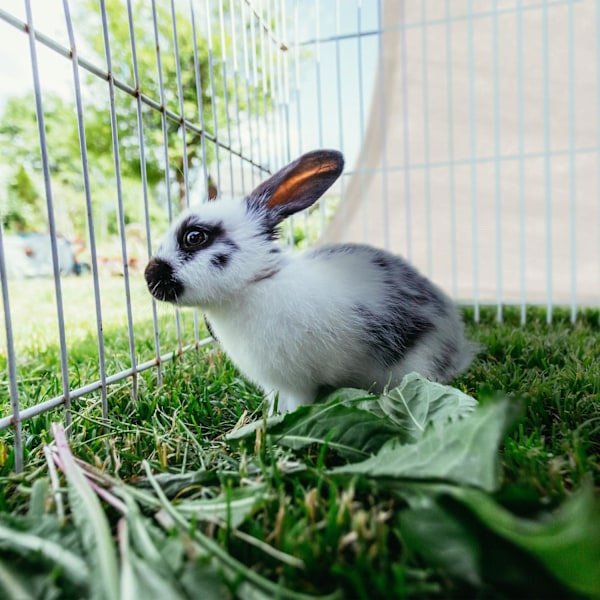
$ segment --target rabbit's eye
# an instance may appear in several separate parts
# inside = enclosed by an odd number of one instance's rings
[[[183,238],[183,244],[185,249],[192,249],[200,247],[206,243],[208,239],[208,235],[205,231],[198,229],[191,229],[187,232],[186,232]]]

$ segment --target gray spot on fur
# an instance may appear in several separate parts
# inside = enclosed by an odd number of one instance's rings
[[[440,315],[446,314],[446,302],[432,283],[406,262],[400,258],[380,250],[374,250],[371,261],[374,266],[385,272],[385,278],[384,282],[389,286],[402,286],[402,295],[421,305],[428,305],[434,308],[435,312]]]
[[[367,260],[379,276],[383,305],[375,310],[367,303],[356,304],[353,309],[357,319],[361,322],[366,342],[376,360],[387,369],[398,363],[423,337],[434,329],[439,318],[449,316],[449,308],[447,299],[434,284],[401,258],[385,251],[358,244],[338,244],[318,248],[309,252],[309,257],[327,259],[342,255],[348,260],[355,256],[358,264]],[[440,359],[441,371],[448,372],[453,365],[452,352],[445,348]],[[450,360],[446,360],[446,354],[450,354]]]
[[[223,270],[227,265],[230,259],[230,254],[220,253],[213,256],[210,261],[213,266],[221,270]]]
[[[434,325],[430,320],[423,315],[415,315],[390,299],[385,311],[376,313],[360,303],[354,308],[354,312],[362,324],[362,328],[365,336],[365,341],[373,353],[375,359],[385,367],[390,367],[399,362],[416,344],[425,334],[433,329]]]
[[[220,241],[231,249],[236,251],[240,249],[238,244],[234,241],[228,238],[224,238],[220,240],[218,241]]]
[[[434,357],[433,361],[440,381],[445,381],[449,380],[455,371],[455,364],[458,353],[458,349],[455,343],[450,340],[444,340],[442,343],[442,348],[439,354]]]

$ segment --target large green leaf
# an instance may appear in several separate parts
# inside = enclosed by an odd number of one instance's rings
[[[446,427],[429,428],[421,439],[415,443],[403,445],[394,440],[385,444],[375,456],[361,462],[338,467],[329,472],[333,474],[357,474],[379,478],[383,478],[448,481],[458,484],[474,486],[489,491],[495,490],[499,484],[498,448],[513,414],[509,402],[505,400],[479,407],[469,418],[449,423]]]
[[[537,597],[566,595],[564,588],[589,597],[600,597],[600,509],[590,487],[580,490],[553,513],[546,513],[534,520],[518,517],[497,503],[488,495],[474,489],[431,485],[429,489],[430,501],[424,506],[407,509],[399,515],[403,539],[410,549],[419,553],[429,562],[449,573],[474,585],[491,584],[509,594],[530,594]],[[427,492],[424,485],[420,491]]]
[[[299,407],[297,410],[284,416],[277,416],[266,421],[266,429],[272,440],[279,444],[296,450],[312,444],[325,444],[343,457],[352,460],[359,460],[367,457],[378,450],[389,438],[397,435],[397,428],[386,418],[358,408],[354,406],[366,398],[366,392],[351,390],[353,397],[350,401],[346,389],[332,395],[326,402]],[[262,424],[262,420],[235,431],[228,436],[227,440],[236,440],[252,435]]]
[[[443,503],[444,507],[455,514],[462,509],[454,500],[467,507],[482,525],[539,561],[557,580],[578,593],[600,598],[600,509],[591,486],[586,486],[570,497],[559,509],[536,520],[523,519],[516,516],[493,501],[490,497],[465,489],[456,490]]]
[[[319,403],[300,407],[294,412],[251,423],[230,433],[226,439],[232,441],[247,438],[263,426],[274,442],[296,450],[311,444],[326,444],[344,458],[351,460],[365,459],[377,451],[390,439],[397,439],[404,443],[414,442],[421,438],[428,426],[445,425],[471,413],[477,404],[475,400],[457,389],[432,382],[415,373],[411,373],[405,377],[399,386],[380,396],[374,396],[362,390],[346,388],[335,391]]]
[[[363,408],[361,404],[364,400],[367,411],[370,402],[372,404],[376,397],[363,390],[352,388],[341,388],[325,396],[322,396],[320,401],[313,404],[300,406],[293,413],[277,414],[261,418],[234,429],[225,436],[226,441],[234,442],[251,437],[259,430],[270,432],[282,423],[289,425],[294,423],[300,418],[308,418],[314,414],[324,414],[329,409],[324,407],[331,407],[341,405],[352,407]],[[383,412],[379,411],[379,416],[383,416]]]
[[[400,528],[404,542],[410,551],[419,553],[428,565],[436,567],[441,570],[474,586],[482,586],[483,580],[480,565],[482,558],[477,534],[464,525],[461,521],[454,518],[449,515],[433,502],[426,502],[424,506],[404,510],[399,514]]]
[[[397,435],[397,428],[386,419],[366,411],[343,405],[337,401],[322,405],[314,405],[303,411],[296,411],[285,418],[283,422],[271,428],[269,432],[275,442],[296,450],[311,444],[325,444],[347,460],[359,460],[369,456],[378,450],[387,440]]]
[[[428,426],[442,426],[471,414],[477,405],[477,400],[455,388],[427,380],[417,373],[411,373],[404,377],[400,385],[379,397],[376,401],[384,415],[397,425],[401,433],[400,439],[404,442],[413,442],[421,438]],[[364,403],[364,407],[371,410],[368,404]]]

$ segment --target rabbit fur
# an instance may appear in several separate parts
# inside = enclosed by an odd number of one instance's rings
[[[278,409],[284,412],[314,401],[320,390],[327,387],[356,387],[377,391],[398,384],[406,373],[415,371],[435,381],[446,382],[469,366],[477,347],[465,339],[460,313],[448,297],[400,257],[367,245],[337,244],[313,248],[303,253],[288,253],[277,242],[277,227],[284,218],[313,204],[336,180],[343,170],[343,156],[334,150],[317,150],[301,156],[264,182],[242,201],[214,201],[185,212],[171,227],[146,267],[145,275],[150,293],[157,299],[181,306],[197,307],[205,314],[217,339],[241,372],[264,389],[272,407],[278,394]]]

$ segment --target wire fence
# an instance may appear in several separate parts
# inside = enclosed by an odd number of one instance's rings
[[[155,236],[190,202],[218,196],[243,196],[268,172],[290,158],[282,131],[286,81],[281,13],[271,14],[276,5],[258,8],[252,1],[239,2],[225,10],[224,2],[112,3],[101,0],[98,4],[62,1],[63,17],[53,36],[44,33],[48,11],[28,0],[23,16],[0,8],[2,31],[13,29],[27,42],[32,92],[17,97],[18,104],[29,103],[29,115],[37,125],[36,157],[25,167],[34,185],[40,185],[45,203],[41,235],[29,236],[11,224],[11,206],[4,206],[4,226],[0,231],[0,265],[6,339],[5,353],[8,376],[9,414],[0,419],[0,427],[14,430],[15,471],[22,469],[23,446],[21,422],[64,404],[66,425],[71,423],[71,401],[87,395],[99,396],[103,419],[108,418],[108,386],[128,379],[135,400],[140,372],[153,368],[161,385],[161,364],[184,352],[210,343],[196,317],[161,312],[143,291],[141,271],[152,251]],[[57,346],[60,380],[47,374],[32,377],[34,390],[28,385],[27,366],[35,368],[35,356],[22,357],[19,351],[46,326],[31,311],[45,312],[40,303],[55,305],[48,318],[53,333],[32,348],[40,353]],[[89,276],[67,276],[60,245],[66,232],[76,229],[64,211],[84,215],[85,257]],[[95,322],[83,332],[96,343],[87,346],[97,367],[80,376],[74,346],[81,341],[72,325],[82,311]],[[62,144],[76,144],[77,165],[62,165]],[[106,331],[109,323],[127,332],[126,350]],[[51,276],[44,280],[27,280],[30,263],[44,263],[34,274]],[[59,117],[72,134],[53,137]],[[70,70],[70,91],[59,85],[66,64]],[[72,205],[65,208],[66,177],[69,181]],[[65,112],[58,115],[54,107],[59,96]],[[47,295],[29,303],[20,296]],[[26,136],[28,132],[20,127],[12,136]],[[40,67],[40,55],[52,71]],[[18,234],[4,232],[7,224]],[[28,407],[29,395],[37,400]],[[83,380],[96,372],[98,378]],[[83,267],[80,258],[73,266]],[[23,56],[19,45],[13,50]]]
[[[340,148],[347,158],[346,172],[312,214],[294,217],[282,237],[295,246],[337,241],[368,242],[402,254],[461,303],[471,305],[478,321],[480,305],[493,304],[501,321],[506,304],[519,305],[523,324],[529,304],[542,304],[551,323],[555,305],[568,305],[574,322],[580,306],[600,304],[600,0],[420,2],[343,0],[180,0],[62,1],[62,12],[44,2],[15,2],[0,9],[0,27],[14,81],[23,83],[5,96],[0,133],[0,198],[3,217],[0,246],[4,333],[0,354],[6,373],[0,429],[8,429],[17,472],[22,468],[24,446],[22,422],[63,406],[69,424],[73,400],[99,402],[104,420],[108,417],[111,385],[129,385],[135,399],[143,371],[152,370],[160,387],[164,362],[211,342],[196,314],[155,306],[146,291],[142,271],[160,234],[189,203],[244,196],[269,173],[305,151],[318,147]]]

